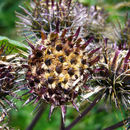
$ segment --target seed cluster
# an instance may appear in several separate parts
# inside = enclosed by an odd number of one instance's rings
[[[87,73],[88,64],[88,57],[86,54],[85,47],[87,45],[81,43],[82,40],[80,38],[78,39],[73,35],[69,36],[65,36],[66,30],[64,30],[61,35],[55,32],[50,34],[47,39],[43,40],[40,40],[37,44],[35,48],[34,46],[32,53],[29,57],[28,61],[28,65],[29,67],[26,75],[29,85],[30,88],[35,91],[36,94],[46,100],[46,101],[56,105],[61,105],[65,103],[73,101],[78,94],[79,94],[83,87],[82,87],[85,83],[86,82],[85,77]],[[90,60],[92,56],[91,57],[89,57]]]

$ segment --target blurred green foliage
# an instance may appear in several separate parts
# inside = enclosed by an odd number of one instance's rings
[[[124,115],[124,114],[123,110],[119,110],[113,109],[110,111],[104,107],[104,103],[100,103],[79,123],[72,129],[75,130],[79,130],[77,129],[86,130],[101,130],[101,129],[113,124],[123,119]],[[15,11],[20,11],[20,9],[17,5],[21,4],[22,0],[0,0],[0,35],[9,37],[10,38],[15,39],[19,39],[16,35],[15,23],[16,19],[15,15]],[[108,10],[111,15],[110,20],[113,21],[117,19],[118,17],[122,22],[124,19],[125,15],[127,11],[129,16],[130,14],[130,7],[126,4],[123,5],[123,2],[129,2],[129,0],[123,0],[125,1],[119,0],[79,0],[85,4],[89,5],[98,4],[99,6],[103,6],[106,10]],[[17,111],[13,110],[11,110],[10,114],[11,116],[9,120],[9,125],[15,129],[25,130],[34,117],[34,113],[32,113],[35,107],[31,104],[27,106],[21,108],[23,101],[22,103],[18,101],[17,103],[18,109]],[[60,126],[60,110],[58,109],[55,110],[51,118],[51,120],[48,120],[49,107],[47,107],[47,108],[42,116],[34,129],[35,130],[51,130],[58,129]],[[72,108],[69,108],[67,112],[66,125],[70,124],[77,115],[78,117],[78,112]],[[0,37],[0,39],[4,38],[6,42],[11,43],[12,43],[9,39],[5,37]],[[122,130],[125,128],[120,128],[117,130]],[[121,4],[122,2],[122,5],[118,5]]]
[[[21,0],[0,0],[0,35],[11,37],[11,38],[16,39],[15,23],[16,18],[15,13],[15,11],[20,11],[19,7],[17,6],[20,4]]]

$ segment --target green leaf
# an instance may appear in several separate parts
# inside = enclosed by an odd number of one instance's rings
[[[0,36],[0,46],[4,45],[4,46],[8,47],[7,51],[13,50],[12,51],[12,53],[18,52],[18,49],[25,51],[27,50],[26,45],[24,45],[24,44],[14,40],[12,40],[4,36]]]

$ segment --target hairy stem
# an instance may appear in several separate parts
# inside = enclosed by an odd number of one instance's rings
[[[68,127],[67,126],[65,130],[69,130],[73,127],[85,116],[86,116],[86,115],[97,103],[101,98],[103,94],[102,92],[101,94],[99,94],[89,106],[80,114],[82,115],[79,115]]]
[[[44,113],[45,108],[44,104],[42,104],[38,112],[34,118],[31,123],[26,130],[33,130],[33,129],[38,121],[42,115],[43,111]]]
[[[127,123],[130,118],[126,119],[115,124],[111,126],[104,129],[105,130],[110,130],[118,128],[126,124],[127,124]]]

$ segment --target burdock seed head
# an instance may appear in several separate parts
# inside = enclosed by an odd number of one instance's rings
[[[33,0],[35,1],[30,1],[29,5],[30,6],[25,8],[20,6],[23,10],[25,14],[26,15],[24,15],[17,13],[17,17],[18,17],[20,21],[16,23],[18,24],[17,25],[20,29],[20,31],[21,33],[29,38],[34,38],[39,37],[40,39],[41,35],[41,31],[47,34],[48,34],[51,32],[52,32],[57,29],[57,26],[59,26],[59,31],[63,29],[64,28],[70,28],[73,22],[71,11],[73,7],[72,4],[72,0],[62,0],[58,1],[52,0]]]
[[[52,0],[35,0],[30,2],[26,8],[19,6],[23,9],[24,13],[24,14],[17,13],[17,17],[19,18],[19,22],[17,22],[17,27],[19,28],[20,34],[24,35],[30,39],[33,40],[38,40],[38,38],[41,38],[41,32],[48,34],[55,31],[56,30],[60,32],[64,29],[68,29],[68,33],[70,33],[70,35],[72,31],[74,34],[79,27],[81,28],[80,33],[79,35],[83,38],[87,40],[92,37],[94,37],[95,44],[102,40],[103,35],[106,25],[106,20],[107,16],[103,9],[97,6],[90,6],[92,7],[85,6],[77,1],[76,2],[72,0],[58,0],[60,1]]]
[[[105,100],[109,100],[111,102],[113,101],[118,108],[121,104],[122,104],[126,106],[127,109],[129,109],[129,105],[130,99],[129,101],[130,89],[130,54],[130,50],[120,50],[117,48],[114,49],[110,48],[106,48],[103,53],[103,58],[100,59],[99,65],[97,69],[95,69],[92,82],[97,86],[99,86],[105,89],[104,95],[105,99]],[[95,84],[94,82],[95,80]]]
[[[10,110],[12,108],[16,108],[13,102],[11,101],[13,100],[8,99],[8,96],[15,96],[15,94],[11,91],[13,90],[15,85],[14,86],[15,81],[19,75],[19,65],[18,61],[16,64],[14,58],[18,57],[16,56],[18,55],[12,55],[6,54],[5,49],[6,51],[8,47],[7,47],[3,45],[2,45],[0,49],[0,113],[1,111],[0,116],[0,121],[2,121],[7,114],[8,110]]]
[[[86,91],[85,86],[89,73],[87,69],[91,67],[94,63],[98,62],[99,58],[98,52],[99,48],[92,50],[87,50],[86,48],[91,41],[92,43],[92,39],[85,42],[79,37],[78,37],[80,32],[80,28],[78,28],[75,34],[69,35],[67,34],[67,30],[65,29],[60,32],[55,31],[47,35],[45,39],[41,39],[34,45],[28,41],[28,43],[31,48],[31,53],[28,57],[27,64],[25,65],[26,67],[26,77],[28,89],[31,94],[30,98],[24,103],[26,104],[32,101],[36,102],[41,101],[51,104],[51,109],[55,107],[56,106],[60,106],[62,110],[66,108],[65,106],[68,104],[72,103],[74,107],[78,110],[77,106],[74,104],[78,101],[78,97],[81,97]]]
[[[77,1],[72,11],[72,13],[74,17],[73,21],[73,26],[74,28],[78,26],[81,27],[82,27],[81,30],[81,34],[85,39],[89,39],[90,37],[94,36],[94,40],[97,45],[99,41],[103,39],[102,38],[104,34],[106,26],[108,26],[106,22],[106,20],[108,16],[108,15],[104,10],[104,9],[98,6],[86,6],[78,2]]]
[[[86,29],[87,23],[91,23],[88,17],[89,15],[86,7],[82,7],[78,2],[76,3],[72,2],[72,0],[61,0],[57,1],[51,0],[36,0],[30,3],[31,4],[30,11],[22,7],[26,15],[26,16],[20,15],[22,14],[17,14],[21,22],[17,24],[22,27],[21,31],[26,37],[26,39],[30,47],[30,52],[28,57],[27,55],[27,64],[23,65],[26,70],[25,76],[27,82],[26,86],[29,91],[27,93],[31,94],[30,98],[24,103],[26,104],[32,101],[37,102],[45,102],[51,104],[51,108],[50,113],[56,106],[60,106],[62,111],[63,117],[64,118],[65,111],[67,104],[72,104],[78,110],[76,104],[81,97],[89,90],[86,90],[86,82],[88,78],[90,73],[88,70],[91,70],[93,65],[98,62],[100,57],[98,52],[100,48],[97,48],[91,49],[91,47],[88,47],[89,43],[93,43],[95,39],[95,34],[85,39],[84,30]],[[35,41],[31,40],[34,35]],[[80,14],[81,18],[78,18]]]

